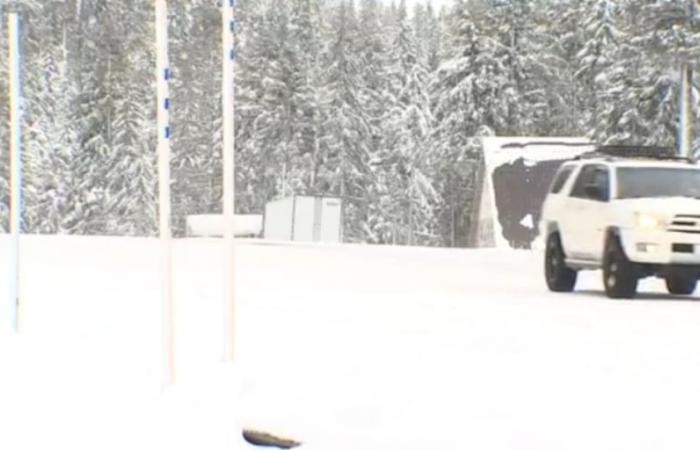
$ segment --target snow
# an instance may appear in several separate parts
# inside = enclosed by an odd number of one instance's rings
[[[487,167],[492,168],[515,162],[518,158],[526,158],[526,165],[532,166],[542,161],[573,158],[585,152],[594,150],[595,146],[584,138],[564,137],[488,137],[483,139],[484,155]]]
[[[186,216],[186,223],[187,235],[191,237],[222,237],[224,230],[224,218],[223,214],[198,214]],[[234,236],[258,236],[262,233],[263,227],[263,215],[253,214],[234,214]]]
[[[700,405],[700,303],[666,296],[658,280],[644,281],[639,300],[615,301],[603,297],[598,272],[584,273],[577,293],[556,295],[545,291],[539,252],[297,244],[239,241],[237,248],[238,350],[235,368],[220,365],[222,247],[216,239],[177,240],[174,253],[179,383],[163,392],[159,388],[157,242],[148,239],[24,237],[23,335],[2,338],[0,382],[0,449],[240,448],[240,425],[303,441],[302,449],[443,448],[510,449],[695,449],[700,443],[696,419]],[[0,273],[6,273],[6,261],[0,261]]]
[[[531,229],[535,229],[535,222],[532,214],[527,214],[520,223],[522,225]]]
[[[222,363],[220,297],[221,283],[210,277],[211,289],[199,291],[197,267],[190,267],[176,256],[175,286],[178,309],[177,364],[177,383],[169,387],[162,385],[160,342],[160,303],[158,272],[158,242],[154,240],[105,238],[67,238],[24,236],[22,240],[22,295],[20,335],[7,334],[7,320],[0,341],[0,375],[0,448],[11,450],[64,449],[69,450],[126,449],[221,449],[242,448],[239,407],[239,371],[235,366]],[[0,236],[0,255],[7,255],[9,250],[7,236]],[[0,273],[9,274],[7,257],[0,260]],[[213,252],[207,265],[218,267],[220,258]]]
[[[369,448],[608,449],[695,448],[700,442],[700,434],[695,423],[700,397],[700,357],[695,344],[700,336],[698,304],[646,293],[637,301],[611,301],[602,296],[597,273],[585,274],[580,293],[553,296],[545,291],[540,270],[540,254],[524,252],[367,248],[249,248],[242,251],[258,255],[251,264],[245,264],[240,278],[254,290],[242,297],[242,339],[252,344],[242,351],[244,416],[247,421],[292,433],[310,448]],[[255,275],[280,279],[280,283],[265,283]],[[643,283],[646,289],[659,290],[658,282]]]

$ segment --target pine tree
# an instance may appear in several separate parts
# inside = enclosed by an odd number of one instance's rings
[[[276,171],[275,195],[287,196],[304,190],[304,180],[298,144],[294,137],[298,129],[298,106],[295,102],[299,93],[298,79],[293,76],[298,67],[291,26],[289,19],[290,13],[287,2],[282,4],[269,4],[266,14],[269,21],[266,31],[268,59],[263,79],[261,103],[262,111],[255,123],[255,131],[256,147],[272,154],[267,159],[269,169]]]
[[[392,49],[393,63],[390,69],[391,91],[394,102],[391,106],[386,130],[387,134],[384,157],[380,164],[384,170],[388,171],[388,177],[391,181],[385,194],[389,196],[394,207],[388,210],[402,229],[403,242],[412,245],[417,242],[416,234],[429,241],[432,237],[433,208],[436,197],[429,175],[429,166],[431,154],[431,135],[432,117],[430,109],[430,100],[426,89],[428,76],[426,67],[407,17],[405,0],[401,0],[399,7],[398,31]]]
[[[328,49],[325,77],[324,97],[327,101],[326,121],[323,125],[326,138],[322,148],[323,167],[319,177],[324,192],[342,197],[345,202],[345,237],[352,241],[364,241],[363,225],[367,216],[367,190],[371,180],[371,172],[369,168],[371,145],[371,128],[369,119],[362,106],[362,100],[359,95],[362,91],[361,62],[357,56],[357,46],[355,38],[358,34],[358,26],[353,1],[344,1],[335,9],[332,25],[334,32],[332,43]]]
[[[384,23],[385,8],[376,0],[361,0],[359,14],[362,31],[357,37],[357,48],[360,64],[359,98],[361,109],[367,119],[369,128],[368,157],[371,162],[367,175],[367,184],[364,195],[366,200],[363,206],[366,211],[361,223],[363,239],[375,243],[389,242],[391,238],[391,222],[386,213],[394,206],[381,204],[388,200],[387,187],[391,180],[377,163],[386,146],[386,132],[388,116],[388,105],[394,104],[393,94],[390,90],[389,59],[391,48],[386,37],[387,31],[390,27]]]
[[[581,3],[577,0],[565,0],[560,2],[549,2],[542,13],[541,20],[546,24],[544,37],[546,40],[542,48],[541,56],[546,63],[551,65],[554,71],[554,77],[546,80],[547,84],[545,91],[547,102],[552,135],[571,136],[585,136],[591,119],[586,115],[589,102],[590,89],[586,89],[582,80],[577,78],[576,74],[580,62],[577,56],[585,44],[585,38],[581,24],[581,18],[583,14],[580,8]]]
[[[578,62],[576,72],[576,78],[581,81],[583,98],[582,109],[589,115],[583,119],[587,125],[587,129],[594,129],[600,114],[601,103],[599,102],[596,83],[599,77],[614,64],[616,57],[619,53],[619,44],[623,37],[617,29],[616,16],[619,12],[615,4],[608,0],[590,0],[582,3],[581,14],[585,14],[583,24],[583,37],[584,43],[577,55]]]
[[[182,0],[172,3],[172,24],[170,28],[171,92],[172,106],[171,113],[172,135],[172,176],[173,220],[174,232],[180,234],[185,231],[186,215],[221,212],[222,207],[221,118],[221,15],[216,5],[204,0],[188,1]]]
[[[439,217],[438,225],[444,245],[465,246],[468,233],[466,218],[474,200],[474,168],[478,166],[478,147],[474,143],[474,137],[500,134],[508,131],[514,108],[513,104],[517,99],[510,80],[511,74],[503,60],[503,55],[493,39],[480,26],[484,25],[489,9],[485,6],[472,5],[469,9],[464,1],[457,0],[450,14],[446,18],[447,34],[444,61],[433,75],[432,88],[432,99],[434,122],[435,163],[432,168],[440,197],[437,213]],[[455,196],[461,199],[459,207],[455,207]]]
[[[292,11],[291,28],[292,39],[295,44],[293,60],[295,64],[291,75],[294,86],[294,94],[291,100],[297,115],[294,136],[296,145],[299,170],[304,180],[302,189],[307,192],[314,192],[318,190],[317,181],[320,168],[320,142],[323,137],[323,131],[321,125],[323,121],[323,108],[320,91],[321,73],[321,58],[320,25],[318,18],[318,5],[316,0],[297,0]]]
[[[77,234],[101,234],[106,232],[106,180],[105,171],[111,146],[111,123],[114,92],[110,86],[112,65],[118,35],[110,33],[114,24],[111,14],[113,10],[105,3],[94,0],[81,0],[79,12],[79,35],[78,53],[75,63],[77,67],[78,109],[75,123],[77,127],[79,140],[71,161],[70,172],[75,182],[67,206],[68,210],[64,222],[66,231]]]
[[[420,38],[421,40],[425,39],[426,67],[430,73],[434,72],[439,66],[441,62],[442,46],[442,42],[444,31],[442,28],[442,21],[436,15],[432,3],[429,2],[426,10],[426,21],[427,25],[424,28],[424,35]]]
[[[236,122],[237,126],[236,137],[237,154],[236,187],[237,191],[236,198],[237,205],[247,211],[256,212],[262,211],[266,202],[274,198],[276,194],[276,180],[280,172],[277,165],[273,163],[273,152],[277,147],[261,146],[258,137],[258,120],[264,112],[263,100],[264,90],[263,83],[271,61],[272,34],[268,29],[270,25],[270,18],[266,13],[269,9],[269,2],[252,1],[238,4],[245,18],[239,27],[241,45],[238,51],[236,81]]]
[[[694,22],[689,18],[688,3],[677,1],[649,2],[641,5],[635,2],[623,2],[622,22],[620,28],[631,37],[622,45],[614,63],[597,78],[597,89],[605,105],[592,135],[599,141],[610,143],[626,143],[664,145],[673,145],[676,140],[678,124],[679,80],[678,74],[682,63],[698,54],[700,36]]]
[[[7,126],[9,122],[9,100],[8,96],[9,88],[9,76],[7,68],[7,64],[0,64],[0,233],[9,231],[9,161],[10,157],[9,152],[9,130]],[[0,38],[0,61],[8,61],[8,55],[7,40]],[[0,25],[0,34],[5,31],[4,26]]]
[[[115,15],[121,23],[128,21],[129,31],[119,43],[119,50],[115,56],[113,74],[115,74],[111,130],[112,136],[107,169],[105,175],[108,182],[105,188],[107,198],[105,207],[109,223],[108,229],[110,233],[145,236],[154,235],[156,230],[156,172],[155,168],[156,138],[155,122],[156,118],[156,100],[154,91],[150,88],[155,66],[155,53],[149,41],[155,33],[150,5],[135,1],[123,2],[125,9]]]
[[[69,39],[66,17],[70,12],[67,4],[53,3],[44,6],[40,14],[34,10],[28,17],[25,39],[25,96],[27,107],[25,111],[25,127],[27,138],[24,150],[24,197],[25,202],[24,217],[25,231],[39,233],[63,233],[61,219],[67,212],[65,208],[72,189],[72,178],[70,170],[71,158],[77,141],[74,123],[77,89],[71,78],[68,55]]]

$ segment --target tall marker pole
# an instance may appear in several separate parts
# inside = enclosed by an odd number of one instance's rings
[[[20,20],[17,11],[9,11],[8,17],[9,56],[10,82],[10,132],[11,138],[10,151],[11,155],[10,210],[10,227],[12,246],[10,266],[10,303],[12,320],[15,331],[19,331],[20,281],[20,244],[22,205],[22,192],[21,131],[22,116],[21,105],[21,77],[20,73],[21,67],[20,44]]]
[[[236,54],[234,38],[235,28],[235,18],[234,14],[235,0],[223,0],[222,5],[222,48],[223,52],[222,75],[223,140],[222,158],[223,162],[223,214],[225,223],[224,232],[224,249],[225,253],[224,276],[224,361],[233,363],[235,351],[235,296],[234,259],[234,180],[235,166],[234,103],[234,67]]]
[[[159,185],[159,229],[161,248],[161,284],[162,306],[162,331],[164,384],[168,385],[174,383],[175,373],[174,336],[174,305],[172,293],[171,233],[170,184],[170,140],[171,132],[169,120],[170,101],[169,96],[169,87],[170,73],[168,55],[168,31],[167,8],[166,0],[155,0],[156,19],[157,81],[157,98],[158,104],[157,117]]]
[[[680,149],[679,153],[684,157],[692,157],[692,79],[693,69],[691,64],[687,62],[682,64],[681,83],[680,119]]]

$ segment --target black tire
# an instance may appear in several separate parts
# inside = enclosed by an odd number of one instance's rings
[[[603,263],[603,281],[605,288],[606,295],[610,298],[630,299],[636,296],[639,277],[634,263],[630,262],[626,256],[618,237],[614,236],[610,236],[606,244]]]
[[[577,278],[577,271],[573,270],[566,265],[564,252],[562,247],[560,238],[558,234],[554,233],[548,237],[545,253],[545,275],[548,289],[554,292],[570,292],[574,290]]]
[[[668,275],[665,279],[668,292],[674,295],[689,295],[693,294],[696,289],[697,279],[682,276],[678,275]]]

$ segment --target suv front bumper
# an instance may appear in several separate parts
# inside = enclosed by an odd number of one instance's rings
[[[628,229],[621,231],[621,239],[626,256],[633,262],[647,264],[670,265],[700,265],[700,234],[667,231],[663,230],[648,230]]]

